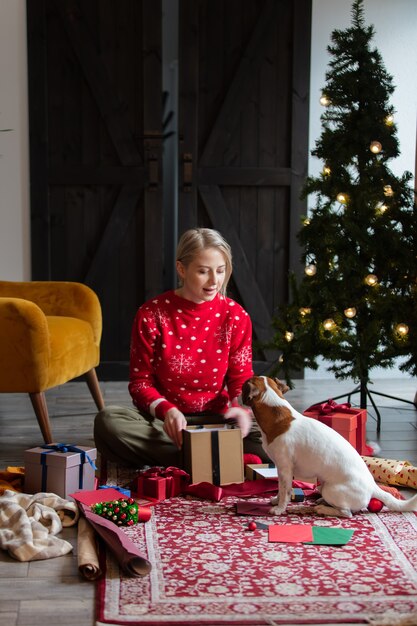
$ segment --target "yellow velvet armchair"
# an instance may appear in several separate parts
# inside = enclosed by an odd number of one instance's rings
[[[21,392],[29,394],[45,443],[51,443],[53,439],[45,395],[45,391],[85,374],[88,386],[98,409],[102,409],[104,404],[95,369],[98,364],[102,329],[101,305],[96,295],[88,286],[79,283],[58,281],[42,281],[20,282],[0,281],[0,393],[12,393]]]

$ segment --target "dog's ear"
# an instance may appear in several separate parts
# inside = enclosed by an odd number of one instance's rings
[[[252,380],[247,380],[244,384],[242,391],[242,397],[243,403],[249,406],[254,399],[260,394],[260,391],[256,384],[251,381]]]
[[[284,394],[289,390],[289,388],[285,383],[281,381],[277,378],[275,378],[273,379],[281,393]]]

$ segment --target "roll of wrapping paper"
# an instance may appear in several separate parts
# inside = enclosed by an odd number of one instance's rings
[[[102,572],[99,565],[98,551],[96,541],[96,534],[94,528],[85,518],[81,516],[78,523],[78,539],[77,543],[78,563],[78,568],[81,574],[88,580],[95,580],[101,576]]]
[[[131,576],[140,577],[148,575],[151,570],[151,564],[145,555],[140,552],[122,529],[112,522],[92,512],[86,504],[78,503],[85,517],[113,554],[123,571]],[[143,507],[142,515],[146,514]],[[141,521],[145,521],[143,515]],[[149,518],[151,513],[149,512]]]
[[[417,489],[417,468],[408,461],[406,460],[397,460],[374,457],[361,456],[377,483],[378,482],[393,485],[395,485]]]

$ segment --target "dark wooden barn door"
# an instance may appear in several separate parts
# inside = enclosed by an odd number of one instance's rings
[[[257,340],[266,341],[271,337],[271,316],[279,304],[287,301],[288,269],[297,270],[299,256],[295,236],[300,226],[300,214],[306,210],[299,198],[300,188],[307,171],[308,139],[308,110],[311,4],[310,0],[267,0],[259,1],[183,0],[180,4],[180,119],[182,176],[180,194],[179,231],[198,223],[212,226],[224,234],[232,247],[235,261],[234,284],[237,296],[251,315]]]
[[[33,279],[74,280],[86,283],[98,293],[103,310],[102,369],[111,362],[113,375],[117,375],[117,364],[121,364],[124,376],[129,355],[130,328],[136,309],[143,301],[162,290],[162,273],[161,156],[161,6],[159,0],[27,0],[28,20],[31,170],[32,256]]]
[[[102,377],[126,377],[132,319],[139,305],[166,287],[166,267],[173,259],[164,259],[162,176],[162,19],[161,0],[27,0],[28,32],[32,246],[33,279],[74,280],[88,284],[97,292],[103,308]],[[297,268],[299,253],[294,239],[304,207],[298,196],[307,168],[309,63],[311,0],[179,0],[179,197],[178,232],[193,226],[211,226],[221,231],[232,246],[235,266],[231,295],[241,302],[252,316],[256,340],[265,341],[271,336],[271,317],[279,303],[287,301],[287,270]]]

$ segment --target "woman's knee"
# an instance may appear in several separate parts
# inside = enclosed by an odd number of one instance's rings
[[[99,411],[96,416],[94,422],[94,431],[102,433],[107,432],[114,433],[118,431],[118,427],[121,418],[126,417],[127,412],[131,410],[124,407],[113,405],[109,405]]]

